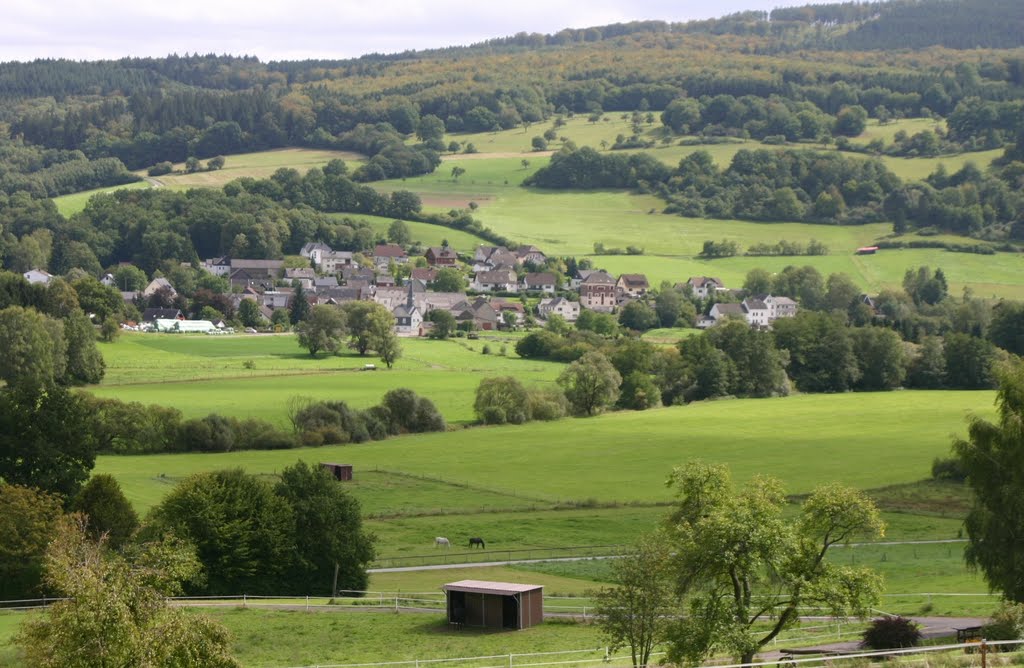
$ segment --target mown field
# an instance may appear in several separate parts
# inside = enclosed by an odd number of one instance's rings
[[[100,468],[117,474],[139,507],[151,505],[166,491],[167,481],[200,470],[240,464],[257,473],[272,473],[301,457],[348,460],[362,470],[374,469],[428,477],[537,502],[655,502],[669,499],[661,484],[672,465],[697,456],[730,462],[741,480],[758,471],[769,471],[785,480],[794,494],[809,491],[817,482],[837,479],[869,489],[926,478],[930,459],[947,451],[950,433],[962,432],[967,413],[991,414],[992,392],[910,392],[874,394],[806,395],[780,399],[725,401],[502,428],[483,428],[401,438],[374,444],[328,447],[314,450],[100,459]],[[473,394],[481,376],[512,374],[529,384],[551,383],[562,365],[515,359],[510,342],[487,341],[493,350],[508,345],[508,356],[480,354],[484,341],[405,341],[406,353],[393,370],[355,371],[366,359],[348,355],[310,361],[289,336],[215,337],[176,337],[168,335],[134,335],[103,347],[111,377],[92,391],[99,395],[177,407],[190,417],[215,411],[237,416],[258,416],[284,425],[287,399],[297,395],[345,400],[360,408],[376,403],[388,388],[410,387],[433,399],[451,423],[471,422]],[[245,360],[253,360],[253,371],[242,367]]]
[[[322,167],[331,160],[340,159],[346,162],[351,170],[366,158],[360,154],[346,151],[338,151],[302,148],[288,148],[227,156],[224,167],[220,170],[188,174],[184,173],[185,163],[174,164],[174,173],[154,178],[163,186],[175,189],[185,189],[195,187],[220,187],[239,177],[267,178],[280,168],[291,168],[303,173],[314,167]],[[205,165],[206,161],[200,161]]]
[[[336,356],[310,357],[291,334],[213,337],[200,335],[135,334],[123,336],[114,344],[100,344],[108,368],[103,384],[92,389],[95,395],[177,407],[189,418],[214,412],[241,417],[258,417],[282,425],[286,422],[286,401],[293,396],[306,396],[321,400],[341,399],[361,409],[377,404],[387,390],[406,386],[432,399],[450,422],[457,424],[473,420],[472,402],[475,389],[483,375],[515,375],[528,385],[551,383],[563,366],[550,362],[520,359],[514,354],[514,340],[495,337],[477,340],[454,339],[440,342],[423,339],[402,339],[403,355],[389,370],[373,355],[361,356],[349,352]],[[361,371],[368,362],[377,365],[377,371]],[[493,352],[484,356],[484,344]]]

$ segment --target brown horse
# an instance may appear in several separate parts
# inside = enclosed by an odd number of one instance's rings
[[[477,537],[471,537],[469,540],[469,546],[470,548],[474,547],[478,545],[483,549],[487,548],[486,547],[484,539]]]

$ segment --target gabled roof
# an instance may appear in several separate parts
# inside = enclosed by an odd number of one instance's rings
[[[182,317],[182,313],[179,309],[173,308],[148,308],[143,312],[142,321],[145,322],[152,322],[161,319],[179,319]]]
[[[524,278],[524,285],[531,286],[556,285],[556,278],[554,274],[549,272],[540,272],[538,273],[527,273]]]
[[[719,314],[724,316],[729,315],[734,315],[745,316],[745,310],[743,304],[737,303],[718,303],[711,307],[719,313]]]
[[[515,273],[509,269],[497,269],[495,270],[480,272],[476,275],[476,283],[516,283]]]
[[[414,268],[411,273],[411,278],[429,283],[435,280],[438,273],[436,269],[428,268]]]
[[[281,269],[284,264],[283,260],[251,259],[241,259],[231,258],[230,265],[233,270],[240,269],[274,271]]]
[[[318,250],[322,252],[327,252],[332,250],[331,247],[321,242],[308,242],[300,249],[300,254],[307,257],[312,252]]]
[[[374,250],[374,257],[407,257],[405,250],[400,246],[396,244],[378,244]]]
[[[748,311],[757,310],[767,310],[768,307],[763,300],[755,298],[747,298],[742,302],[742,306]]]
[[[696,277],[690,277],[687,282],[694,287],[699,288],[704,286],[707,284],[715,285],[717,287],[725,287],[721,280],[715,277],[698,276]]]
[[[648,278],[643,274],[623,274],[619,276],[619,281],[629,288],[645,288],[649,287]]]
[[[589,273],[583,280],[582,285],[615,285],[616,281],[607,273],[601,270],[597,270]]]
[[[442,258],[457,259],[457,253],[449,247],[429,247],[426,252],[431,254],[437,258]]]

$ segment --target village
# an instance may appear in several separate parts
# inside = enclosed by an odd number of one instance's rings
[[[583,310],[614,314],[633,301],[648,302],[653,290],[645,274],[627,273],[616,276],[591,266],[590,260],[564,262],[529,244],[510,249],[503,246],[478,246],[473,255],[460,255],[448,246],[430,247],[418,255],[396,243],[377,243],[371,255],[333,249],[322,242],[304,244],[300,253],[308,267],[286,266],[286,260],[221,257],[204,259],[198,268],[227,280],[230,292],[225,294],[233,313],[243,312],[246,299],[256,305],[255,313],[242,324],[246,333],[270,331],[287,322],[285,316],[297,298],[313,306],[320,304],[337,305],[360,300],[377,302],[389,310],[395,318],[395,333],[401,336],[427,336],[432,328],[429,313],[439,310],[452,314],[461,332],[490,331],[543,324],[554,315],[574,324]],[[775,319],[796,316],[797,303],[788,297],[765,294],[755,295],[726,287],[717,277],[695,276],[671,286],[705,306],[691,325],[704,330],[729,317],[745,319],[752,327],[769,328]],[[227,317],[190,318],[170,280],[157,275],[141,290],[118,290],[125,302],[139,308],[140,320],[122,322],[122,329],[157,332],[218,334],[236,331]],[[34,268],[22,275],[31,283],[48,283],[53,277],[45,271]],[[111,288],[118,289],[114,275],[108,272],[100,282]]]

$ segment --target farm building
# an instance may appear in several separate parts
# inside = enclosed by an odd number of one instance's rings
[[[879,250],[879,246],[864,246],[866,247],[861,247],[856,250],[856,255],[864,255],[875,254]]]
[[[158,318],[153,321],[152,326],[155,331],[177,333],[204,333],[219,330],[212,322],[204,320],[188,320],[168,319]]]
[[[444,585],[449,623],[459,625],[504,629],[525,629],[543,622],[543,587],[539,585],[521,584],[473,580],[463,580]]]
[[[351,481],[353,477],[353,466],[350,464],[329,463],[321,462],[320,466],[329,471],[334,478],[339,481]]]

